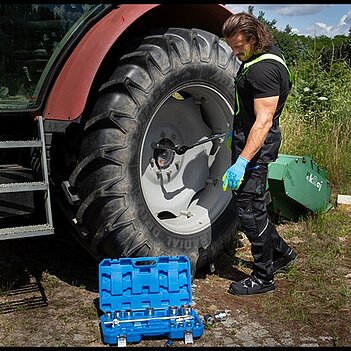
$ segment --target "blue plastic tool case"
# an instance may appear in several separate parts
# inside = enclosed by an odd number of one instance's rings
[[[99,306],[103,313],[100,317],[100,324],[104,343],[126,347],[126,343],[140,342],[142,338],[162,336],[171,339],[184,339],[184,343],[192,343],[194,338],[201,337],[205,326],[192,307],[192,294],[190,262],[186,256],[178,256],[167,256],[109,259],[103,259],[99,265]]]

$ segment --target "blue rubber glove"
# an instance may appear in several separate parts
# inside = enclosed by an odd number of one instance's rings
[[[223,185],[222,186],[222,191],[226,191],[228,187],[229,189],[233,190],[237,190],[241,184],[243,180],[245,172],[245,170],[249,162],[249,161],[244,158],[240,156],[239,156],[234,164],[228,168],[222,178]]]

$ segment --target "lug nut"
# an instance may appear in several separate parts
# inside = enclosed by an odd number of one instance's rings
[[[220,322],[225,321],[227,317],[227,313],[224,311],[219,311],[214,314],[214,318],[216,322]]]
[[[209,314],[205,314],[204,316],[204,320],[206,324],[211,326],[214,325],[215,321],[213,317]]]

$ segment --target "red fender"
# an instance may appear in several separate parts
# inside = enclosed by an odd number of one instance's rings
[[[73,120],[79,117],[82,113],[84,109],[91,86],[97,71],[111,47],[125,30],[135,21],[147,12],[161,4],[124,4],[109,13],[91,28],[75,48],[63,67],[58,76],[48,97],[47,101],[43,114],[44,118],[48,120]],[[216,6],[216,11],[211,11],[211,16],[213,21],[222,23],[227,17],[231,15],[230,11],[222,5],[212,4],[208,6]]]

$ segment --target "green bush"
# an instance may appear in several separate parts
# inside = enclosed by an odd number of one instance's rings
[[[321,51],[310,49],[307,53],[308,59],[299,61],[291,68],[293,76],[293,86],[281,118],[283,141],[280,152],[297,155],[309,155],[323,168],[328,172],[328,178],[335,193],[351,193],[351,97],[351,70],[346,61],[340,60],[331,62],[328,68],[322,65],[321,58]]]

